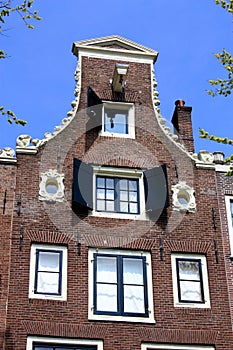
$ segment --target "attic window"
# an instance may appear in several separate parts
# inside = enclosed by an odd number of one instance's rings
[[[131,138],[135,138],[135,115],[134,104],[132,103],[108,102],[104,102],[102,109],[102,127],[100,133],[101,136],[109,136],[118,137]]]

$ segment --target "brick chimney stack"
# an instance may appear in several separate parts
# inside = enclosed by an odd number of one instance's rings
[[[172,123],[174,127],[174,133],[178,135],[179,139],[180,142],[185,146],[188,151],[189,152],[193,153],[194,151],[194,143],[192,126],[191,115],[192,107],[185,106],[185,101],[181,100],[177,100],[175,103],[175,108],[172,119]]]

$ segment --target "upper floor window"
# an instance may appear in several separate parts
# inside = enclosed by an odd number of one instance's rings
[[[51,245],[51,246],[40,244],[32,244],[31,249],[30,273],[29,294],[29,298],[42,298],[53,299],[66,300],[67,271],[67,248],[63,246],[59,246]]]
[[[131,138],[135,138],[135,117],[134,104],[130,103],[110,102],[104,102],[102,108],[102,126],[101,130],[100,135],[107,136],[122,137]]]
[[[162,343],[164,344],[158,343],[142,343],[141,348],[141,350],[215,350],[215,347],[210,345],[187,345],[178,344]]]
[[[102,101],[92,88],[88,86],[87,95],[87,113],[89,117],[87,124],[87,130],[91,129],[96,128],[100,130],[100,135],[103,136],[130,138],[135,139],[135,110],[134,103],[121,101],[121,102],[106,101]]]
[[[114,177],[110,177],[96,176],[96,210],[101,211],[121,213],[138,214],[139,212],[139,186],[138,179],[131,179]]]
[[[172,254],[172,263],[173,283],[174,305],[184,307],[210,307],[208,280],[206,258],[204,255],[190,254]]]
[[[89,279],[89,319],[117,320],[153,322],[153,308],[152,287],[151,264],[151,258],[149,252],[140,252],[140,254],[136,251],[110,250],[101,250],[90,249],[89,254]]]
[[[91,166],[74,158],[73,204],[89,209],[89,215],[100,216],[115,218],[135,219],[144,220],[148,218],[148,214],[159,213],[169,205],[169,201],[166,169],[166,165],[159,166],[148,170],[143,171],[139,169]]]
[[[226,196],[225,199],[226,207],[227,219],[228,223],[229,237],[230,242],[231,256],[233,256],[233,196]]]

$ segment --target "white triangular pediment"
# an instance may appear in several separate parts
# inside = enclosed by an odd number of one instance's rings
[[[93,49],[98,50],[114,51],[131,52],[137,54],[152,56],[156,59],[158,52],[154,50],[142,45],[130,40],[117,35],[111,35],[113,36],[109,36],[98,38],[97,38],[75,42],[73,45],[73,53],[78,56],[78,51],[82,49]]]

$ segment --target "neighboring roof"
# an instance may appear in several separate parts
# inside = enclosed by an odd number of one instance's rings
[[[117,52],[121,51],[125,53],[138,55],[143,56],[152,57],[154,62],[156,61],[158,55],[157,51],[137,43],[130,40],[117,35],[108,36],[75,42],[73,43],[72,52],[77,56],[80,49],[91,49],[108,52]]]

